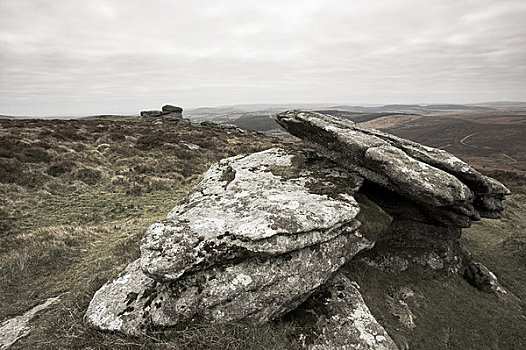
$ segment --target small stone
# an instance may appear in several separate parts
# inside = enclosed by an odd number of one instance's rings
[[[469,282],[473,284],[476,288],[484,292],[489,293],[495,294],[501,298],[505,297],[507,293],[505,289],[500,285],[496,276],[486,267],[482,264],[477,262],[471,262],[467,267],[465,272],[465,276]]]
[[[155,110],[151,110],[149,111],[141,111],[141,117],[146,118],[153,118],[161,116],[163,114],[161,111]]]
[[[321,290],[325,298],[326,314],[318,315],[318,320],[313,330],[316,336],[309,345],[305,344],[304,348],[311,350],[343,350],[347,349],[394,350],[398,348],[386,331],[377,321],[371,313],[364,301],[359,291],[349,279],[341,274],[336,274]]]
[[[200,147],[199,145],[195,145],[195,144],[184,141],[180,141],[180,145],[181,144],[190,150],[195,150],[200,149]]]
[[[162,107],[162,111],[164,114],[173,113],[177,113],[181,114],[183,111],[184,110],[180,107],[171,105],[166,105]]]

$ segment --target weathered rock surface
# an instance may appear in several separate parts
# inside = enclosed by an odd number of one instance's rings
[[[218,123],[210,121],[204,121],[199,124],[201,125],[207,127],[218,129],[225,130],[229,132],[243,133],[248,132],[245,130],[240,128],[235,125],[231,124],[226,124]]]
[[[506,299],[508,293],[500,284],[496,276],[486,267],[480,263],[476,262],[471,262],[467,267],[465,271],[465,276],[467,280],[471,282],[474,286],[483,291],[488,293],[492,293],[503,299]]]
[[[248,320],[265,321],[281,316],[301,303],[317,288],[329,279],[344,263],[361,250],[370,247],[371,243],[357,232],[359,224],[355,218],[360,209],[351,194],[361,185],[361,178],[326,160],[315,158],[311,159],[307,153],[273,149],[251,155],[228,158],[211,167],[200,184],[189,193],[186,200],[172,210],[167,219],[154,224],[148,229],[141,246],[141,258],[130,265],[119,277],[103,286],[95,295],[86,314],[85,321],[99,328],[135,334],[150,326],[170,326],[194,317],[202,317],[216,321]]]
[[[60,295],[46,300],[45,302],[34,307],[30,310],[19,316],[3,321],[0,325],[0,350],[7,349],[21,338],[27,336],[31,331],[30,323],[38,314],[51,307],[59,301],[60,301]]]
[[[161,111],[156,110],[146,111],[141,111],[141,117],[147,121],[153,124],[188,124],[191,122],[187,119],[183,118],[182,114],[183,110],[181,107],[169,105],[163,106]]]
[[[405,327],[409,329],[414,329],[416,326],[414,321],[416,317],[411,310],[407,302],[410,299],[415,297],[415,292],[410,288],[406,286],[391,286],[388,290],[386,297],[386,299],[390,313],[397,318],[399,323]]]
[[[418,203],[451,211],[456,216],[449,219],[461,225],[468,225],[471,220],[477,220],[481,217],[497,218],[503,209],[502,201],[510,192],[506,187],[497,181],[481,174],[456,157],[442,150],[429,147],[379,131],[360,127],[348,120],[313,112],[292,111],[278,114],[277,122],[294,135],[303,139],[322,153],[338,163],[359,173],[368,180],[378,184]],[[440,218],[447,224],[449,218]]]
[[[482,217],[498,218],[503,209],[502,202],[509,193],[508,189],[497,181],[481,174],[459,159],[444,151],[429,147],[379,131],[360,127],[348,120],[313,112],[289,111],[277,115],[277,122],[294,135],[301,138],[324,155],[346,168],[356,172],[367,180],[361,191],[394,218],[389,232],[378,239],[373,258],[376,265],[393,271],[407,268],[408,260],[437,269],[443,269],[450,272],[459,272],[465,268],[464,255],[458,243],[462,228],[469,227],[472,221],[478,220]]]
[[[171,113],[175,113],[182,114],[183,110],[181,107],[170,105],[166,105],[162,107],[162,113],[166,114]]]
[[[144,271],[163,279],[177,279],[184,273],[218,261],[243,255],[266,254],[278,255],[335,238],[351,223],[358,212],[358,205],[348,193],[337,194],[335,198],[313,192],[316,185],[335,186],[344,182],[350,192],[361,184],[361,179],[338,168],[322,169],[313,163],[311,170],[307,170],[303,153],[292,154],[276,149],[247,156],[240,156],[223,160],[208,170],[200,184],[189,193],[185,202],[173,209],[168,216],[169,220],[152,225],[148,230],[141,246],[141,261]]]
[[[355,284],[337,271],[358,253],[360,259],[388,271],[402,271],[414,263],[450,273],[459,271],[478,288],[502,296],[506,295],[493,274],[483,266],[471,261],[469,253],[457,243],[462,229],[481,217],[498,218],[503,208],[502,201],[509,192],[502,184],[477,172],[459,159],[443,151],[431,148],[378,131],[362,128],[349,121],[317,113],[290,111],[278,115],[278,122],[294,135],[302,138],[327,159],[308,151],[273,149],[245,156],[236,156],[219,161],[204,174],[203,180],[188,193],[187,198],[169,213],[166,219],[150,225],[141,243],[141,256],[116,277],[97,291],[85,315],[86,322],[100,329],[136,334],[144,333],[149,327],[166,327],[197,318],[217,322],[249,320],[263,322],[277,318],[296,308],[314,293],[323,296],[326,313],[319,315],[313,330],[314,337],[305,337],[303,345],[310,349],[397,349],[396,345],[370,313]],[[414,327],[414,316],[404,302],[413,292],[408,288],[394,290],[388,301],[393,313],[409,328]],[[177,118],[183,110],[174,106],[164,106],[159,116],[149,112],[145,113],[146,118]]]
[[[310,350],[394,350],[398,348],[391,338],[370,312],[363,299],[358,289],[358,285],[341,274],[337,274],[317,292],[324,295],[325,314],[318,315],[318,320],[313,330],[313,334],[304,339],[303,347]]]

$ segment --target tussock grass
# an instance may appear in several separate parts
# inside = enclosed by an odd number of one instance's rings
[[[519,298],[519,302],[499,300],[495,295],[482,292],[474,288],[460,276],[446,277],[432,272],[426,269],[413,267],[409,270],[398,274],[383,273],[360,262],[353,262],[347,265],[345,271],[350,278],[356,280],[362,288],[361,292],[372,313],[399,345],[408,344],[413,349],[520,349],[526,348],[526,256],[525,252],[526,232],[526,196],[520,193],[511,196],[505,203],[506,208],[502,220],[483,220],[474,224],[472,228],[463,230],[462,244],[471,251],[474,260],[482,263],[495,273],[504,287]],[[391,289],[404,286],[410,287],[416,294],[406,302],[415,316],[416,327],[412,330],[403,326],[396,316],[390,313],[388,295]]]
[[[82,318],[93,295],[107,280],[117,275],[130,262],[138,257],[140,240],[148,226],[156,220],[164,218],[171,208],[177,204],[211,164],[227,156],[258,151],[283,144],[277,140],[249,134],[241,135],[195,126],[173,127],[154,127],[134,120],[28,121],[0,120],[0,145],[7,145],[0,153],[0,321],[22,313],[50,297],[62,295],[61,303],[37,317],[32,323],[33,329],[29,336],[18,341],[12,349],[297,349],[297,335],[314,322],[311,310],[319,313],[320,301],[309,299],[297,312],[278,322],[266,325],[242,324],[215,325],[196,321],[168,330],[153,329],[148,336],[134,337],[94,330],[84,325]],[[346,273],[363,287],[361,292],[374,315],[399,344],[407,343],[414,349],[518,349],[526,347],[525,338],[524,306],[506,304],[473,288],[459,277],[449,279],[418,269],[396,275],[383,273],[359,263],[346,265]],[[517,183],[516,194],[506,202],[507,209],[502,221],[485,220],[464,231],[463,244],[471,250],[475,258],[496,273],[503,285],[520,298],[526,300],[525,244],[526,220],[526,197],[523,184]],[[404,328],[390,312],[386,295],[395,286],[410,286],[418,296],[407,301],[416,318],[414,331]],[[385,218],[362,228],[373,233],[387,225]],[[362,217],[380,217],[373,207],[365,207]],[[181,141],[199,145],[199,150],[189,150]],[[19,144],[25,151],[18,155]]]
[[[177,127],[154,127],[138,122],[106,121],[19,121],[1,120],[0,141],[7,145],[0,154],[0,321],[27,311],[49,297],[63,295],[60,304],[40,315],[33,323],[34,329],[29,336],[18,341],[13,348],[26,349],[294,349],[293,325],[257,325],[239,324],[217,325],[194,323],[172,330],[152,330],[151,336],[133,337],[97,331],[86,326],[81,320],[93,295],[108,279],[117,275],[130,262],[139,256],[140,239],[149,225],[165,216],[186,194],[211,164],[227,156],[263,150],[281,144],[279,140],[252,135],[229,134],[223,131],[191,126]],[[189,150],[181,141],[200,145],[200,150]],[[28,151],[20,155],[16,152],[19,144]],[[33,151],[38,147],[46,152]]]

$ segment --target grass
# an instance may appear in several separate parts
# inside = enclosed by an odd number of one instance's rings
[[[414,269],[398,274],[386,274],[359,263],[354,263],[347,272],[349,276],[358,280],[365,301],[373,314],[398,344],[408,344],[410,348],[419,349],[523,349],[526,343],[524,314],[516,306],[500,301],[493,295],[481,292],[472,287],[458,275],[448,278],[425,271]],[[415,296],[406,301],[415,318],[415,329],[408,328],[391,312],[388,297],[389,290],[401,287],[409,287],[415,292]]]
[[[82,319],[88,304],[96,290],[139,256],[140,239],[149,225],[165,216],[186,194],[210,165],[227,156],[258,151],[282,144],[279,140],[248,134],[230,134],[223,131],[195,126],[157,127],[137,122],[99,120],[59,121],[32,120],[28,121],[1,120],[0,133],[0,288],[0,321],[25,312],[50,297],[63,295],[60,305],[40,315],[31,334],[14,345],[15,349],[139,349],[249,348],[290,348],[293,340],[285,341],[292,327],[270,325],[264,326],[191,324],[185,328],[153,332],[150,337],[136,338],[115,334],[99,332],[85,326]],[[198,150],[189,150],[182,142],[198,145]]]
[[[372,313],[398,344],[408,344],[411,349],[526,349],[526,198],[521,187],[511,189],[517,192],[504,202],[506,208],[502,220],[483,220],[474,224],[471,228],[463,231],[462,244],[471,251],[474,260],[482,263],[498,276],[500,281],[505,288],[519,298],[518,302],[499,300],[496,296],[479,291],[471,286],[459,275],[449,278],[414,266],[410,270],[397,274],[384,273],[359,262],[352,262],[346,266],[346,274],[360,285],[363,296]],[[401,287],[410,287],[416,296],[406,299],[409,308],[415,316],[415,328],[411,329],[404,326],[390,308],[388,295],[390,290]]]
[[[277,322],[266,325],[238,324],[215,325],[197,321],[166,330],[153,330],[148,336],[132,337],[90,329],[81,320],[95,291],[139,256],[140,239],[149,225],[167,214],[184,196],[211,164],[227,156],[258,151],[278,145],[284,145],[282,141],[253,134],[238,134],[195,126],[153,126],[137,121],[105,120],[51,121],[36,120],[26,121],[0,120],[0,310],[0,321],[22,313],[50,297],[61,295],[61,303],[40,315],[32,324],[35,330],[14,345],[12,349],[296,349],[297,334],[313,323],[309,309],[320,310],[319,300],[310,299],[296,312]],[[395,275],[382,273],[354,261],[344,272],[362,285],[362,293],[372,312],[399,344],[407,343],[415,349],[518,349],[525,346],[524,312],[515,305],[506,304],[489,295],[477,291],[459,277],[447,279],[426,271],[416,270]],[[518,184],[515,195],[506,203],[507,211],[502,221],[485,220],[464,231],[463,244],[471,250],[475,258],[497,274],[504,286],[520,298],[526,300],[525,245],[526,203],[525,186]],[[408,305],[416,317],[414,330],[406,329],[390,311],[386,296],[393,286],[408,286],[415,291],[415,297],[408,300]],[[387,224],[386,218],[363,226],[371,234]],[[361,215],[365,218],[378,216],[374,206],[366,206]],[[181,141],[198,145],[200,149],[190,150]]]

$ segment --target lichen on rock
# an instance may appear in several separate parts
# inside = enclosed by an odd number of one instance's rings
[[[250,155],[233,157],[222,160],[209,169],[200,183],[189,192],[186,200],[171,211],[166,219],[152,224],[142,241],[140,259],[129,265],[122,275],[102,287],[95,295],[86,314],[86,321],[99,328],[136,334],[151,326],[172,326],[196,316],[219,322],[240,320],[267,321],[278,317],[293,309],[324,283],[346,262],[361,250],[371,247],[372,243],[357,231],[360,224],[356,219],[359,208],[351,193],[361,185],[361,178],[325,159],[311,158],[306,152],[271,149]],[[346,192],[339,194],[330,189],[341,187],[343,183],[348,184]],[[291,171],[279,173],[286,168]]]
[[[322,293],[327,296],[324,298],[325,314],[317,315],[318,319],[313,328],[313,334],[308,337],[303,336],[303,348],[310,350],[352,350],[356,349],[367,350],[395,350],[399,348],[385,330],[376,320],[365,303],[359,291],[359,286],[341,274],[336,274],[331,280],[326,283],[318,293]]]
[[[464,162],[445,151],[426,146],[376,130],[361,127],[350,121],[320,113],[301,111],[287,111],[277,115],[277,122],[292,134],[301,138],[320,153],[344,167],[361,175],[365,181],[359,192],[382,208],[392,219],[389,230],[378,238],[375,248],[362,258],[368,263],[389,271],[399,271],[407,268],[410,262],[451,273],[464,273],[470,265],[469,258],[458,242],[462,228],[466,228],[482,217],[498,219],[503,208],[502,202],[510,192],[506,187],[497,181],[481,174]]]

